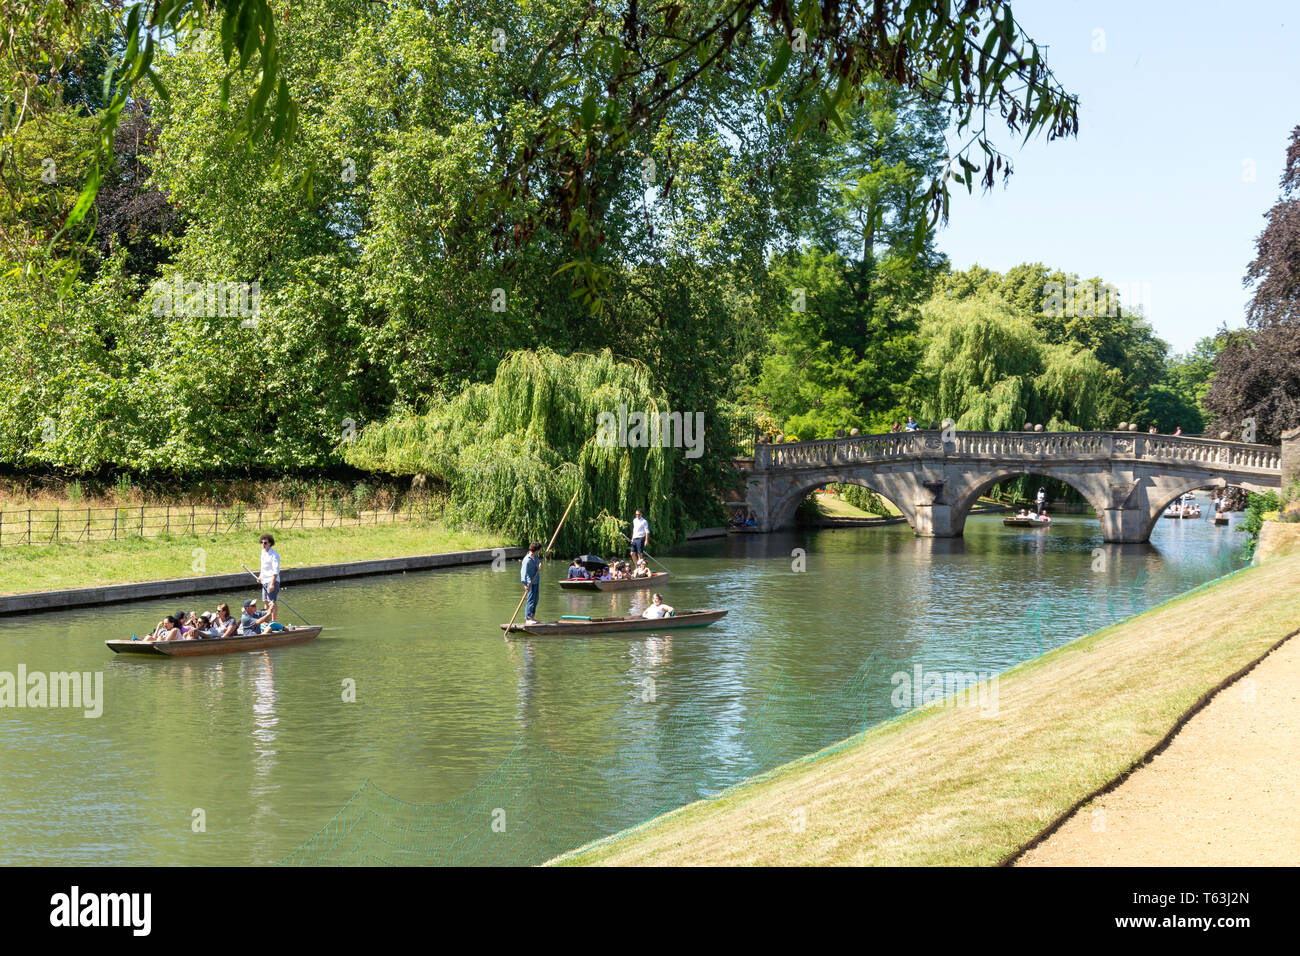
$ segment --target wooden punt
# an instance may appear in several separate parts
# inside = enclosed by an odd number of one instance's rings
[[[532,625],[516,624],[509,628],[508,634],[524,633],[533,636],[560,636],[612,632],[637,632],[684,628],[705,627],[718,620],[729,612],[725,609],[679,611],[672,617],[649,619],[638,616],[595,618],[584,620],[564,620],[556,622],[544,622]],[[504,632],[508,625],[501,625]]]
[[[596,591],[600,592],[626,590],[649,589],[661,583],[663,579],[669,576],[671,572],[653,572],[650,577],[621,580],[567,579],[558,582],[562,588],[567,590]]]
[[[1046,528],[1050,526],[1050,522],[1042,521],[1026,518],[1004,518],[1004,526],[1015,527],[1027,527]]]
[[[189,657],[257,650],[297,645],[309,642],[318,637],[323,629],[321,626],[304,626],[254,635],[161,642],[148,642],[139,640],[119,639],[105,641],[106,646],[116,653],[171,657]]]

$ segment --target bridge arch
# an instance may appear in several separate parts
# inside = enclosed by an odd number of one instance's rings
[[[914,532],[918,529],[914,520],[915,512],[909,508],[906,496],[883,475],[854,472],[845,472],[801,479],[793,483],[772,503],[769,514],[772,528],[783,528],[793,523],[798,506],[811,491],[829,484],[850,484],[865,488],[893,504],[908,521]]]
[[[965,483],[947,490],[953,511],[953,523],[956,533],[961,533],[971,510],[982,496],[996,484],[1019,477],[1034,476],[1046,477],[1062,482],[1078,492],[1097,514],[1104,531],[1104,514],[1110,504],[1109,490],[1104,481],[1098,480],[1101,476],[1069,468],[1015,464],[987,470],[969,477]]]
[[[1148,537],[1169,506],[1188,492],[1205,488],[1224,489],[1230,483],[1222,479],[1208,481],[1202,476],[1196,477],[1168,478],[1155,487],[1149,497],[1152,506],[1143,532]]]

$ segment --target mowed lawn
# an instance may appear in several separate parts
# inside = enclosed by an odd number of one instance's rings
[[[125,539],[116,542],[0,547],[0,594],[7,594],[239,572],[241,563],[256,571],[260,557],[258,530],[228,534]],[[502,545],[496,537],[485,533],[453,531],[436,522],[314,529],[280,529],[272,532],[285,568],[432,553],[489,548]]]
[[[1011,669],[999,677],[997,716],[982,716],[978,707],[929,707],[872,729],[849,741],[559,858],[560,864],[705,865],[992,865],[1004,861],[1085,796],[1135,765],[1200,697],[1300,627],[1300,554],[1273,559]]]

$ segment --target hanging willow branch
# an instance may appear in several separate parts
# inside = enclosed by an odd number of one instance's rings
[[[655,415],[668,410],[664,394],[652,386],[650,373],[642,364],[616,361],[610,352],[566,357],[544,350],[512,352],[503,360],[491,385],[476,385],[424,415],[401,413],[365,429],[345,452],[346,461],[360,468],[400,475],[429,474],[444,480],[450,491],[449,514],[458,521],[504,533],[513,541],[545,540],[575,491],[579,497],[556,547],[559,553],[598,549],[608,554],[623,551],[622,531],[636,508],[643,508],[658,540],[671,541],[681,534],[673,519],[673,450],[660,447],[635,448],[603,445],[596,440],[599,414],[617,415],[621,406]]]

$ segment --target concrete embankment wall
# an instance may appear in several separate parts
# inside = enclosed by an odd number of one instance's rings
[[[4,615],[76,608],[157,598],[216,592],[256,593],[259,587],[248,574],[242,571],[235,574],[210,575],[145,582],[0,596],[0,616]],[[520,558],[525,551],[522,547],[485,549],[391,558],[282,569],[282,582],[288,585],[408,571],[435,569],[491,562],[502,551],[507,559]]]

